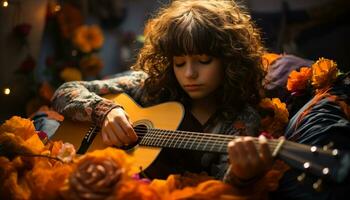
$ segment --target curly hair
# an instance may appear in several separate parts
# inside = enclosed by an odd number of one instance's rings
[[[247,103],[254,105],[260,101],[260,96],[259,91],[261,87],[261,82],[264,75],[261,58],[265,50],[262,45],[259,32],[252,21],[250,16],[246,10],[231,0],[194,0],[190,1],[182,0],[175,0],[167,7],[161,8],[156,16],[148,21],[145,27],[145,41],[144,45],[141,49],[135,64],[132,68],[136,70],[142,70],[149,74],[149,78],[145,82],[144,86],[147,92],[146,99],[150,101],[156,101],[160,99],[175,100],[179,101],[185,104],[189,104],[189,97],[180,87],[175,77],[173,69],[173,56],[186,55],[199,55],[204,54],[219,58],[222,62],[224,70],[224,79],[222,88],[219,89],[218,102],[222,111],[229,115],[240,110]]]

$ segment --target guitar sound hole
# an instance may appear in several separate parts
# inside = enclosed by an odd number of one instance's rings
[[[139,143],[146,134],[148,131],[148,127],[146,125],[142,124],[138,125],[137,124],[134,128],[134,130],[136,133],[138,137],[138,139],[136,143],[121,147],[121,149],[126,150],[132,149],[134,147]]]
[[[134,130],[139,138],[139,140],[143,138],[147,133],[148,131],[148,127],[146,126],[147,125],[141,124],[136,126],[135,125]]]

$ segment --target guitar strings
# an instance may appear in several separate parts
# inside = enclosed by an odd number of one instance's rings
[[[226,152],[227,145],[231,139],[227,140],[223,138],[215,140],[212,141],[214,142],[210,142],[210,140],[202,140],[198,141],[198,138],[190,138],[186,137],[186,135],[179,136],[175,138],[170,134],[163,134],[160,139],[158,134],[157,138],[149,137],[146,136],[145,140],[142,140],[141,144],[153,146],[152,145],[158,146],[159,145],[167,147],[178,147],[186,149],[208,150],[211,151]],[[275,145],[270,145],[269,143],[270,148],[275,149]],[[178,139],[182,139],[179,143]],[[171,140],[168,139],[173,139]]]
[[[244,136],[226,135],[221,134],[205,133],[192,132],[184,131],[177,131],[167,130],[148,128],[139,128],[139,127],[134,129],[137,131],[139,131],[140,134],[142,130],[144,134],[147,135],[147,130],[154,131],[158,131],[159,133],[166,132],[167,134],[171,133],[171,136],[174,138],[178,137],[176,136],[188,138],[188,136],[193,136],[197,137],[195,139],[199,138],[200,139],[204,138],[205,139],[210,139],[212,140],[214,136],[217,139],[227,139],[231,140],[237,138],[243,137]],[[273,139],[268,143],[277,144],[279,143],[279,140]],[[253,137],[253,141],[254,140],[258,141],[258,139]]]
[[[213,138],[211,137],[219,138],[223,138],[233,140],[231,139],[240,138],[244,136],[227,135],[211,133],[202,133],[185,131],[174,130],[176,131],[170,130],[166,130],[151,128],[143,128],[137,127],[133,129],[140,133],[142,132],[140,131],[145,131],[143,132],[146,136],[147,134],[147,130],[154,131],[159,131],[159,133],[166,132],[166,133],[170,133],[176,137],[176,135],[183,136],[193,136],[201,138]],[[273,139],[268,140],[272,143],[274,143],[278,144],[279,142],[279,140]],[[252,137],[254,141],[255,140],[257,141],[259,140],[255,137]]]
[[[200,144],[206,146],[210,145],[211,149],[216,148],[222,148],[222,145],[227,145],[232,139],[242,137],[242,136],[227,135],[208,133],[202,133],[182,131],[176,131],[168,130],[166,131],[159,129],[148,128],[139,126],[134,128],[135,131],[139,133],[138,135],[144,138],[142,143],[162,143],[166,142],[166,145],[173,146],[175,147],[177,144],[182,145],[183,142],[186,143],[182,146],[186,147],[185,146],[190,143],[192,148],[196,144],[198,149]],[[279,142],[278,140],[271,140],[267,143],[273,148],[275,148]],[[258,145],[258,139],[253,138],[253,142]],[[167,140],[169,139],[174,139],[171,141]],[[152,134],[158,134],[153,136]],[[178,141],[180,138],[182,141]],[[186,140],[185,142],[182,140]],[[209,142],[212,141],[212,143]]]

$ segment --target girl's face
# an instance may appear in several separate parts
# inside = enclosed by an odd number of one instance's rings
[[[178,81],[182,88],[192,99],[197,100],[204,98],[208,96],[214,92],[221,84],[223,80],[223,69],[220,60],[217,58],[206,55],[186,55],[182,56],[173,56],[173,66],[175,75]]]

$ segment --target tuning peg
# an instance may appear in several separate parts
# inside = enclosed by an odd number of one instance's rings
[[[306,175],[307,174],[304,173],[300,174],[297,178],[298,181],[302,183],[304,182]]]
[[[332,150],[332,154],[334,157],[338,157],[339,153],[340,152],[336,149],[334,149]]]
[[[327,145],[323,146],[323,150],[327,150],[333,147],[334,143],[332,142],[328,143]]]
[[[322,186],[322,179],[318,179],[314,184],[313,182],[313,189],[319,192],[320,190],[321,192]]]
[[[312,146],[310,149],[311,152],[313,153],[317,153],[317,147],[316,146]]]

